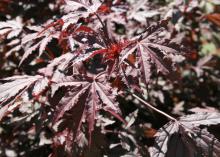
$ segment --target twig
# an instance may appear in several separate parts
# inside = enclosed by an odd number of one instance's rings
[[[165,116],[169,119],[175,121],[177,120],[175,118],[160,110],[156,108],[150,104],[146,102],[146,101],[135,94],[130,92],[128,92],[132,94],[131,95],[140,101],[146,106],[161,114]]]

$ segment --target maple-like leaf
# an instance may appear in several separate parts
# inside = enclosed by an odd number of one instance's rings
[[[64,6],[64,12],[67,13],[67,14],[62,17],[62,18],[64,22],[63,29],[65,29],[71,24],[76,24],[79,19],[82,18],[86,18],[91,14],[95,13],[101,5],[101,2],[98,0],[93,0],[89,1],[85,0],[65,0],[66,4]],[[81,9],[83,8],[84,10]]]
[[[23,25],[21,19],[22,18],[17,17],[19,18],[17,18],[14,20],[10,20],[3,22],[2,20],[0,23],[0,35],[6,35],[7,40],[8,39],[11,39],[18,36],[22,31],[23,29]]]
[[[150,9],[150,4],[148,0],[136,0],[138,1],[133,1],[133,3],[131,3],[131,7],[132,6],[127,13],[128,19],[134,19],[139,22],[143,24],[145,24],[147,18],[151,18],[157,15],[159,15],[159,13],[155,8],[154,10]]]
[[[17,51],[21,50],[21,41],[20,39],[22,35],[23,30],[23,26],[22,19],[19,17],[15,18],[17,19],[12,20],[4,21],[6,22],[1,21],[0,24],[0,35],[1,37],[4,36],[4,38],[8,40],[7,46],[11,48],[6,52],[5,56],[7,57],[11,55],[13,52],[17,52]]]
[[[155,146],[152,148],[150,150],[151,157],[165,157],[165,155],[167,151],[168,147],[167,145],[170,138],[172,134],[177,133],[179,129],[179,125],[176,123],[171,122],[165,125],[161,128],[158,131],[155,136],[156,137],[155,142]]]
[[[131,45],[121,53],[121,57],[120,62],[121,63],[131,54],[137,51],[137,56],[139,59],[138,63],[139,63],[142,70],[145,82],[148,83],[151,75],[151,66],[154,65],[156,66],[157,70],[166,75],[173,71],[172,59],[172,55],[175,55],[180,53],[180,46],[177,45],[174,40],[169,39],[169,34],[166,30],[165,27],[167,24],[167,20],[165,20],[158,23],[147,28],[146,32],[144,33],[137,39],[137,37],[133,40],[135,41],[136,39],[136,43]]]
[[[218,157],[220,151],[219,147],[220,143],[216,138],[205,130],[197,127],[203,125],[212,125],[220,123],[220,113],[197,113],[199,114],[194,114],[181,117],[178,121],[170,122],[161,128],[159,130],[156,135],[155,146],[152,148],[150,148],[150,153],[152,157],[163,157],[167,156],[186,157],[192,157],[201,156],[210,157],[208,156]]]
[[[19,64],[21,65],[24,61],[26,59],[36,50],[39,49],[38,56],[41,56],[43,53],[46,47],[52,40],[53,39],[58,39],[60,35],[60,31],[56,30],[55,27],[57,25],[59,25],[59,21],[57,21],[47,25],[49,24],[45,24],[45,26],[31,27],[27,27],[31,30],[35,32],[30,34],[25,35],[22,39],[22,43],[21,43],[24,50],[25,51],[21,60]]]
[[[68,13],[61,18],[54,21],[49,20],[42,26],[36,26],[30,27],[32,26],[26,27],[35,33],[27,34],[22,40],[22,45],[25,51],[21,61],[20,62],[20,66],[24,61],[24,60],[28,58],[33,52],[34,51],[38,50],[38,56],[41,56],[45,50],[47,46],[53,39],[58,39],[56,40],[60,41],[62,36],[65,34],[65,38],[79,40],[79,39],[83,40],[89,40],[91,43],[99,40],[96,36],[98,35],[90,28],[85,26],[81,26],[81,23],[77,23],[77,21],[81,18],[85,18],[89,16],[90,14],[95,13],[98,8],[101,4],[98,0],[94,0],[90,3],[89,1],[77,1],[65,0],[64,11],[64,12]],[[69,45],[70,49],[74,49],[73,48],[71,44]],[[72,26],[73,25],[70,24],[74,24],[74,28],[68,28]],[[87,45],[86,41],[82,43]],[[87,9],[82,11],[82,8]],[[81,42],[83,41],[79,41],[77,42]]]
[[[56,83],[57,82],[63,77],[65,76],[65,70],[68,69],[68,65],[70,64],[71,60],[72,60],[77,56],[71,53],[67,53],[62,55],[61,56],[54,59],[55,60],[50,61],[50,63],[44,68],[39,69],[38,72],[43,75],[51,78],[51,81]],[[76,64],[73,68],[74,69],[75,67],[75,69],[77,68]],[[76,69],[75,71],[77,71]]]
[[[218,157],[220,152],[219,145],[220,147],[220,142],[211,134],[206,130],[208,129],[202,129],[196,128],[196,127],[192,129],[192,132],[187,132],[183,127],[182,129],[180,125],[179,131],[171,135],[169,140],[167,144],[168,149],[166,153],[166,157],[171,157],[169,156],[178,157],[195,157],[199,156],[206,157]]]
[[[84,76],[86,77],[79,76],[67,77],[62,80],[62,83],[58,83],[57,85],[59,88],[63,87],[67,87],[69,90],[61,100],[57,108],[57,112],[55,115],[55,122],[64,117],[66,113],[71,111],[71,118],[67,121],[73,121],[73,123],[69,123],[68,125],[73,132],[73,141],[71,142],[76,142],[77,137],[81,131],[81,126],[84,121],[88,124],[88,128],[89,136],[91,139],[91,134],[94,129],[94,125],[99,111],[101,109],[107,111],[121,120],[122,120],[119,115],[120,111],[118,104],[115,99],[116,99],[116,91],[112,90],[112,89],[105,79],[105,74],[101,74],[93,77]]]
[[[211,113],[207,112],[206,114],[206,112],[202,112],[202,113],[193,114],[191,115],[187,115],[183,117],[180,118],[180,122],[184,125],[188,127],[197,126],[195,127],[202,125],[215,125],[220,123],[220,113],[216,112]]]
[[[196,128],[193,128],[194,135],[193,133],[192,137],[195,142],[197,147],[201,148],[203,149],[199,151],[202,153],[205,157],[207,156],[208,157],[219,157],[220,153],[220,144],[219,140],[214,137],[214,135],[213,135],[206,130],[208,129],[201,129],[194,127]]]
[[[7,82],[0,85],[0,106],[1,104],[0,113],[0,120],[9,113],[16,109],[16,106],[13,106],[13,103],[26,92],[27,92],[28,88],[32,90],[32,94],[33,96],[37,96],[48,86],[49,80],[46,78],[40,75],[35,75],[37,76],[15,76],[7,78],[2,81],[6,82],[5,81]]]

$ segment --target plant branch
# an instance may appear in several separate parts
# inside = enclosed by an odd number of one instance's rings
[[[103,32],[104,32],[106,39],[105,38],[103,38],[105,42],[106,46],[108,45],[108,42],[110,42],[111,43],[111,41],[108,32],[106,24],[104,24],[104,23],[100,17],[96,12],[95,15],[98,19],[102,26]],[[107,39],[107,40],[106,40]]]
[[[146,107],[150,108],[155,111],[165,116],[169,119],[175,121],[177,120],[175,118],[160,110],[156,108],[147,102],[143,99],[136,95],[136,94],[129,92],[131,95],[143,103]]]

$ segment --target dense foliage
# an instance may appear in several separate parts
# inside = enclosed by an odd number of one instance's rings
[[[78,156],[93,157],[105,156],[114,157],[220,157],[219,127],[220,119],[219,109],[220,105],[220,57],[220,35],[220,0],[78,0],[0,0],[0,121],[0,156],[5,157],[28,156],[73,157]]]

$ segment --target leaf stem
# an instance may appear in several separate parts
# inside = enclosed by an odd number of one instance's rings
[[[131,95],[140,101],[146,106],[161,114],[165,116],[166,117],[171,120],[176,121],[176,119],[175,118],[160,110],[156,108],[147,102],[146,101],[135,94],[130,92],[128,92],[132,94]]]

